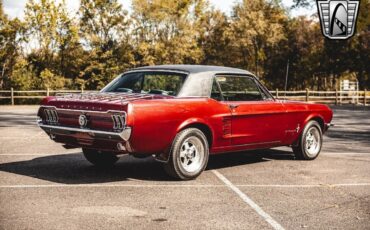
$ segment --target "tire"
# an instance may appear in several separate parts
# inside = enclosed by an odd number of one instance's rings
[[[319,156],[322,146],[323,139],[322,136],[322,132],[321,127],[318,122],[312,120],[307,123],[302,133],[299,138],[298,142],[298,146],[294,147],[293,146],[293,151],[296,158],[296,159],[303,160],[313,160]]]
[[[164,166],[165,171],[171,176],[178,179],[185,180],[189,180],[194,179],[200,175],[203,172],[207,165],[209,156],[209,147],[207,139],[202,131],[198,129],[194,128],[188,128],[178,133],[175,138],[173,142],[170,154],[169,160]]]
[[[115,155],[113,153],[102,151],[97,150],[93,149],[82,148],[84,156],[89,162],[98,167],[104,167],[104,168],[112,166],[117,162],[119,158]]]

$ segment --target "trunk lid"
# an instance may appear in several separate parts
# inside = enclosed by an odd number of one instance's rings
[[[168,98],[172,96],[125,93],[84,93],[82,94],[74,94],[58,95],[49,100],[47,104],[42,106],[39,112],[39,116],[45,121],[50,120],[50,117],[57,117],[57,122],[53,122],[58,125],[72,127],[81,127],[79,120],[80,116],[83,115],[88,119],[88,124],[83,128],[87,128],[99,130],[114,130],[114,126],[117,125],[118,120],[120,121],[119,127],[124,126],[121,121],[121,120],[126,123],[128,107],[128,104],[133,101],[140,100],[148,100],[166,98]],[[113,115],[120,115],[119,119],[113,119]]]
[[[154,95],[131,93],[83,93],[81,94],[74,94],[58,95],[51,101],[49,101],[49,105],[52,105],[58,108],[97,111],[120,110],[128,104],[129,102],[137,100],[147,100],[159,98],[164,98],[160,95]]]

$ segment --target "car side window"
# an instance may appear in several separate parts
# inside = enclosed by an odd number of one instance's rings
[[[215,78],[221,89],[222,94],[224,101],[256,101],[263,100],[264,98],[258,86],[253,78],[245,76],[217,76]]]
[[[265,100],[271,100],[271,97],[264,92],[261,88],[259,88],[261,93],[261,95],[264,101]]]
[[[211,94],[211,98],[216,99],[214,100],[221,101],[222,99],[222,95],[219,89],[219,87],[216,81],[216,79],[214,79],[213,82]]]

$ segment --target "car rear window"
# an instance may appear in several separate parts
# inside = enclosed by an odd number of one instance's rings
[[[175,73],[161,72],[136,72],[132,73],[128,73],[117,79],[106,89],[105,88],[104,92],[122,92],[133,93],[156,94],[177,96],[186,78],[186,74]]]

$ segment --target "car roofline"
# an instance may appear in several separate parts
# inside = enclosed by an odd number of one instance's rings
[[[157,65],[153,66],[147,66],[135,68],[131,70],[130,70],[126,72],[137,71],[142,71],[146,70],[157,71],[174,71],[185,72],[189,74],[206,73],[208,72],[213,74],[218,73],[228,73],[251,74],[250,72],[245,70],[231,67],[218,66],[204,65]]]
[[[149,72],[168,72],[172,73],[187,74],[187,75],[191,73],[190,72],[182,70],[168,69],[132,69],[134,70],[130,70],[123,73],[121,75],[132,73]]]

